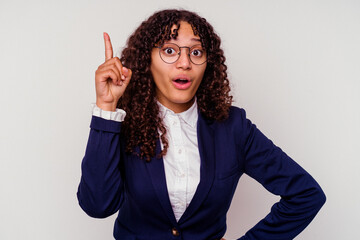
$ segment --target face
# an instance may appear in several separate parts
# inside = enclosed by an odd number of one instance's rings
[[[190,108],[194,101],[194,97],[203,77],[206,67],[206,62],[200,65],[196,65],[191,62],[188,55],[188,48],[181,48],[181,54],[179,59],[175,62],[170,64],[163,61],[160,56],[159,52],[159,48],[153,48],[151,58],[151,72],[156,85],[156,96],[159,102],[176,113],[182,112]],[[200,37],[194,35],[191,25],[186,22],[180,22],[180,27],[177,38],[169,40],[167,43],[174,43],[181,47],[191,47],[195,45],[201,44]],[[174,25],[172,29],[176,28]]]

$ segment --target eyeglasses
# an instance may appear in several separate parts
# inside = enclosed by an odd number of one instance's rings
[[[166,43],[161,46],[157,47],[159,48],[159,54],[161,59],[166,63],[170,64],[174,63],[180,58],[181,52],[181,48],[185,48],[189,50],[187,54],[191,62],[196,65],[200,65],[206,62],[207,60],[207,56],[206,51],[202,48],[201,44],[190,47],[183,46],[181,47],[176,44],[172,43]]]

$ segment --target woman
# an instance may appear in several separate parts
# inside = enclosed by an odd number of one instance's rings
[[[271,212],[240,239],[292,239],[308,225],[325,202],[325,196],[320,187],[310,175],[270,141],[246,118],[244,110],[231,106],[232,99],[226,72],[225,58],[220,47],[220,40],[209,23],[194,13],[182,10],[165,10],[156,13],[142,23],[129,39],[120,59],[114,58],[109,36],[104,32],[106,61],[98,69],[95,76],[97,101],[94,108],[89,139],[82,165],[82,176],[78,192],[79,204],[89,216],[101,218],[107,217],[119,211],[114,228],[114,238],[119,239],[221,239],[226,232],[226,216],[240,176],[245,173],[257,180],[269,191],[281,196],[281,200],[272,207]]]

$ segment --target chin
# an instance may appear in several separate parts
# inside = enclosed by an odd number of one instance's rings
[[[174,103],[181,104],[185,104],[191,102],[194,98],[194,96],[180,96],[176,98],[173,98],[172,101]]]

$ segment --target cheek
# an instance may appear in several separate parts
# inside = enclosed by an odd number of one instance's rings
[[[165,76],[167,76],[167,71],[168,73],[167,67],[169,66],[164,65],[163,61],[159,59],[159,58],[158,54],[153,52],[152,55],[152,59],[150,67],[151,73],[156,84],[158,84],[163,81],[164,81]]]
[[[154,81],[157,87],[159,87],[159,85],[162,85],[166,80],[166,69],[162,68],[155,64],[151,66],[151,71],[153,78]]]

